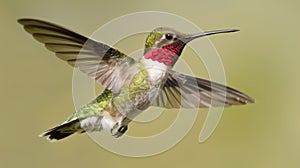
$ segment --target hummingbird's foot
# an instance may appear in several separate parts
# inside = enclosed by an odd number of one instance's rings
[[[127,131],[128,127],[127,125],[124,125],[120,127],[117,131],[117,132],[112,135],[116,138],[122,137],[121,136]]]

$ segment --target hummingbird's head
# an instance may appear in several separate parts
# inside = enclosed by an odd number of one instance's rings
[[[226,33],[238,31],[237,29],[219,30],[214,31],[202,32],[194,34],[184,34],[177,31],[171,28],[161,27],[154,29],[147,37],[145,43],[144,57],[145,59],[149,59],[163,63],[167,66],[173,66],[176,62],[186,44],[191,41],[197,38],[214,34],[222,33]]]
[[[167,49],[169,45],[170,46],[173,46],[178,45],[178,49],[181,48],[183,48],[185,44],[182,40],[180,40],[183,36],[183,34],[171,28],[161,27],[159,27],[150,32],[146,39],[145,43],[145,47],[144,54],[148,53],[150,51],[160,48]],[[174,54],[180,55],[179,51]]]

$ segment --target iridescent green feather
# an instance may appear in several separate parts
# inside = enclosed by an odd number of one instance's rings
[[[65,122],[61,123],[64,124],[73,121],[77,119],[83,119],[92,116],[97,116],[102,115],[103,111],[107,108],[112,97],[112,92],[109,90],[105,89],[98,97],[90,102],[84,106],[67,118]]]
[[[148,72],[144,69],[140,69],[140,70],[133,78],[130,86],[129,87],[129,94],[131,99],[135,97],[133,96],[136,95],[138,91],[139,92],[143,91],[143,92],[148,89],[149,89],[149,86],[147,81],[148,77]]]
[[[148,100],[143,100],[147,98],[147,93],[149,89],[148,73],[144,68],[144,67],[139,64],[135,64],[139,70],[133,77],[129,83],[130,84],[122,88],[119,95],[115,97],[113,103],[116,108],[123,114],[128,112],[136,108],[141,104],[138,103],[144,103],[140,105],[144,105],[145,102],[146,104]],[[136,100],[138,99],[139,101]]]
[[[161,38],[163,34],[159,32],[154,31],[150,33],[147,37],[145,43],[145,49],[150,48],[155,44],[155,42]]]

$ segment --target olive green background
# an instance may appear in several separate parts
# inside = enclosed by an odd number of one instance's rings
[[[28,1],[0,1],[0,34],[1,52],[0,71],[1,77],[0,90],[1,110],[0,167],[37,167],[41,168],[56,167],[156,167],[161,166],[184,167],[239,168],[269,168],[300,167],[300,113],[299,109],[300,81],[299,77],[300,45],[299,1],[290,0],[286,1],[257,0],[245,1],[155,1],[112,1],[108,2],[94,1],[69,1],[57,0],[44,2],[36,0]],[[72,68],[58,59],[41,45],[32,39],[16,21],[18,18],[29,17],[39,18],[54,22],[87,35],[91,34],[99,27],[112,19],[126,14],[146,10],[153,10],[169,12],[182,16],[193,22],[204,30],[227,28],[238,28],[242,31],[233,35],[214,36],[210,38],[220,54],[224,66],[228,84],[250,95],[256,99],[256,103],[244,106],[226,108],[222,118],[216,130],[209,140],[202,144],[198,144],[198,138],[207,110],[199,110],[199,115],[192,129],[182,141],[170,150],[155,156],[143,158],[132,158],[119,156],[103,149],[97,145],[86,135],[77,135],[57,143],[51,143],[37,136],[41,132],[59,123],[75,110],[72,100]],[[155,122],[141,125],[133,123],[130,128],[128,135],[142,135],[146,132],[154,133],[163,126],[168,126],[174,119],[176,112],[167,111]],[[125,52],[131,46],[143,47],[143,39],[128,44],[124,43],[117,46]],[[145,20],[145,22],[154,22],[154,20]],[[187,56],[183,52],[183,58]]]

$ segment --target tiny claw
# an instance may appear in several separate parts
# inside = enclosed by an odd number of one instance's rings
[[[121,126],[117,131],[115,134],[112,135],[116,138],[122,137],[121,136],[127,131],[128,127],[129,126],[124,125],[125,126]]]
[[[116,132],[113,136],[116,138],[118,138],[122,136],[123,134],[119,132]]]

